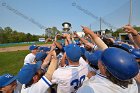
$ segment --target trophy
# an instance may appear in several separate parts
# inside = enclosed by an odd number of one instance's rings
[[[62,23],[63,28],[63,32],[61,33],[69,33],[70,35],[71,24],[67,22],[63,22],[65,23]]]

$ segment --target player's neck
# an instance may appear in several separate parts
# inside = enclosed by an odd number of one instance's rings
[[[36,53],[32,52],[33,55],[36,55]]]
[[[79,62],[69,62],[69,66],[79,66]]]

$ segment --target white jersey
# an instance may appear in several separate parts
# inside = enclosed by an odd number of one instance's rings
[[[88,69],[87,66],[86,66],[82,64],[78,65],[80,66],[71,66],[61,67],[57,69],[54,73],[52,77],[52,83],[54,83],[58,84],[57,89],[57,93],[72,93],[76,91],[82,84],[86,77],[88,73]]]
[[[77,93],[138,93],[138,88],[135,80],[133,80],[133,84],[128,85],[128,88],[122,88],[119,86],[113,83],[104,77],[99,75],[96,75],[92,77],[87,81],[85,82],[84,83],[82,87],[78,89]]]
[[[34,84],[29,87],[25,88],[25,85],[22,86],[21,93],[47,93],[47,90],[52,84],[44,75],[38,82]]]
[[[61,51],[57,56],[58,62],[59,67],[63,56],[63,53]]]
[[[22,84],[18,81],[16,81],[17,83],[17,85],[15,89],[14,88],[14,93],[21,93]]]
[[[95,72],[99,74],[100,72],[101,71],[94,69],[96,68],[93,68],[81,57],[79,61],[79,63],[84,65],[88,67],[88,71],[91,72],[89,71]]]
[[[24,65],[29,64],[33,62],[35,58],[35,55],[33,53],[29,53],[25,58],[24,61]]]

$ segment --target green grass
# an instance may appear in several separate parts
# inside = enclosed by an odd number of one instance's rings
[[[21,43],[13,44],[15,43],[11,44],[12,43],[7,44],[9,43],[0,45],[0,48],[12,47],[17,46],[27,46],[35,44],[38,45],[48,44],[52,44],[52,42],[45,43],[43,42],[38,42],[34,43]]]
[[[16,75],[23,65],[25,56],[30,52],[28,51],[16,51],[14,52],[0,52],[0,75],[7,73],[9,73],[15,75]]]

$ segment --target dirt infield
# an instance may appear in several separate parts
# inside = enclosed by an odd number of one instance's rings
[[[12,47],[0,48],[0,52],[6,52],[15,51],[24,50],[28,50],[29,48],[29,46],[14,46],[16,47]],[[46,44],[40,46],[50,46],[50,44],[46,45]]]

